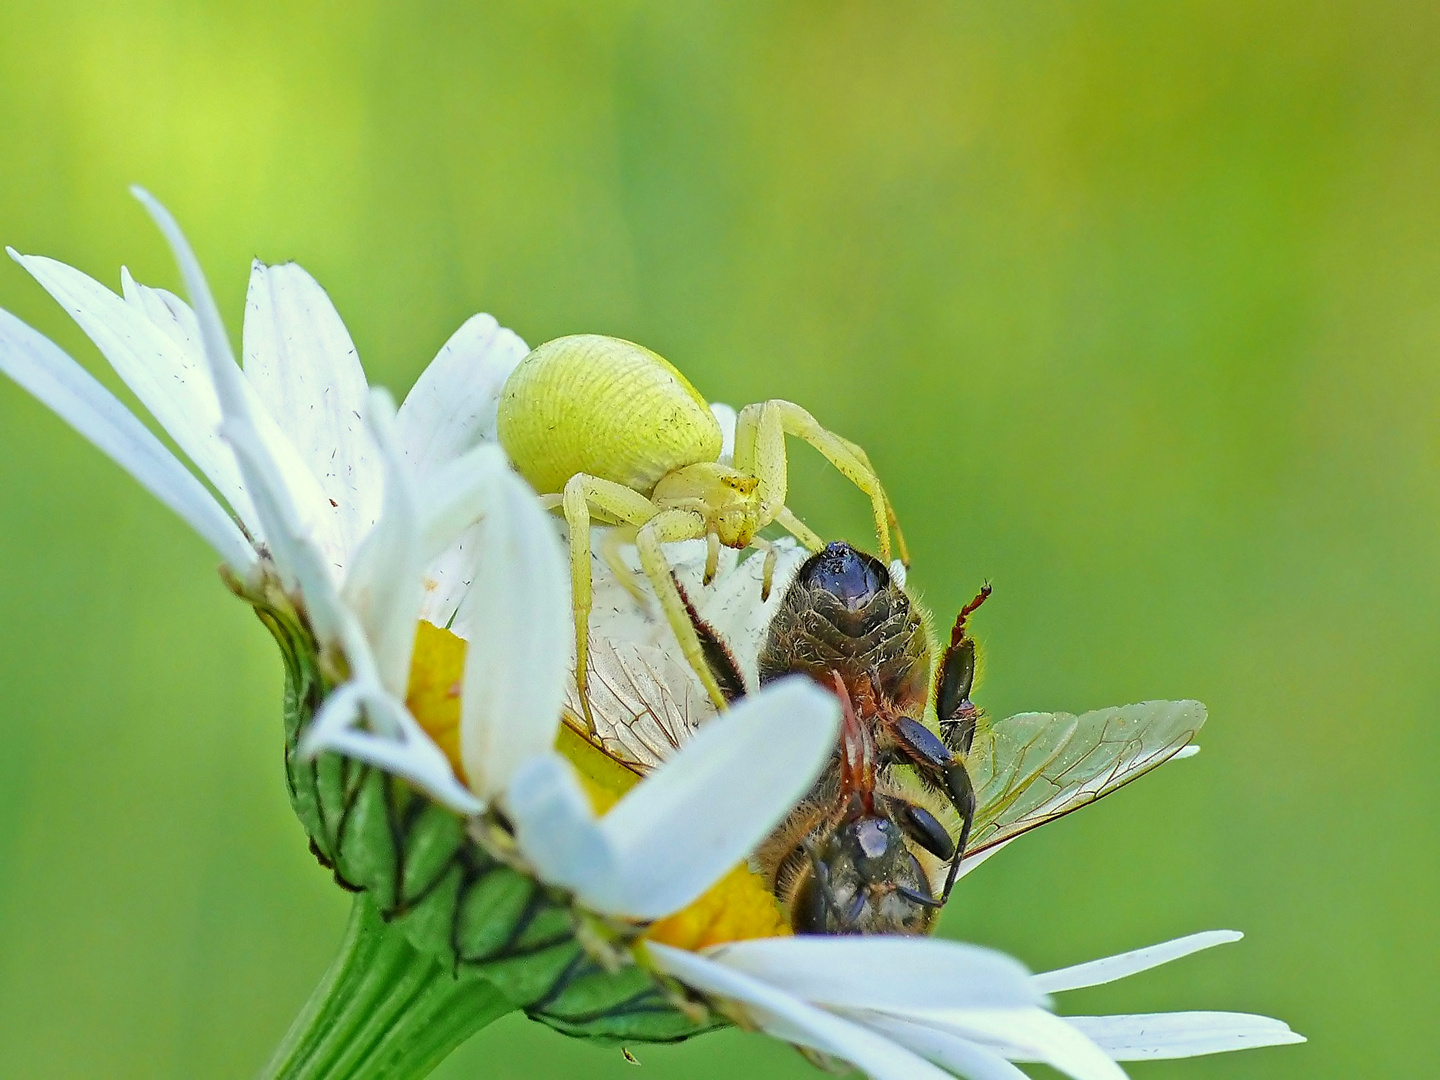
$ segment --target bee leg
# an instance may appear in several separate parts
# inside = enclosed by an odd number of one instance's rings
[[[744,680],[737,661],[730,649],[711,626],[700,617],[688,595],[672,571],[671,579],[674,584],[697,636],[705,662],[727,702],[732,703],[745,695]]]
[[[802,846],[810,861],[812,874],[807,916],[812,933],[825,933],[826,914],[833,916],[843,932],[857,920],[861,911],[854,909],[853,914],[842,911],[835,896],[829,873],[829,868],[821,858],[814,841],[808,838],[802,842]],[[857,894],[857,898],[863,907],[863,897]]]
[[[945,900],[938,899],[904,885],[896,885],[893,890],[901,896],[913,902],[923,906],[938,909],[944,906]]]
[[[991,587],[987,582],[974,599],[961,610],[952,629],[950,642],[938,667],[934,697],[938,719],[947,744],[958,753],[969,753],[979,712],[969,699],[973,686],[976,669],[976,648],[974,640],[968,636],[966,626],[969,616],[984,603],[991,593]]]
[[[961,834],[954,853],[946,894],[953,882],[969,836],[976,810],[976,798],[973,784],[963,763],[947,745],[928,728],[913,718],[901,716],[889,725],[898,750],[915,766],[943,787],[961,818]]]
[[[907,835],[924,849],[942,861],[953,859],[956,851],[955,843],[939,820],[926,809],[902,799],[891,797],[886,800],[888,815]]]
[[[958,870],[967,845],[977,808],[977,801],[973,783],[963,763],[956,761],[946,772],[946,788],[962,818],[961,832],[942,893],[942,902],[948,899],[958,874]]]

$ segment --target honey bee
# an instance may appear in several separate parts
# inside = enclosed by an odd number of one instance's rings
[[[807,797],[756,854],[776,896],[788,905],[793,929],[802,933],[919,933],[928,931],[952,888],[976,813],[976,792],[964,762],[980,713],[969,700],[975,669],[975,647],[965,628],[969,616],[990,595],[988,586],[964,609],[940,658],[934,692],[942,736],[924,722],[931,699],[932,645],[924,617],[881,561],[837,541],[809,558],[799,569],[771,622],[757,663],[760,684],[798,672],[833,690],[842,704],[843,729],[834,760]],[[907,766],[920,781],[907,787],[895,773]],[[958,820],[958,837],[952,837],[941,817]]]
[[[751,860],[785,908],[797,934],[924,933],[931,931],[958,878],[1020,834],[1087,805],[1183,752],[1205,720],[1204,706],[1194,701],[1153,701],[1085,713],[1025,713],[992,723],[971,701],[977,649],[968,629],[969,618],[991,593],[988,586],[961,610],[944,645],[932,639],[925,613],[881,561],[838,542],[813,554],[782,548],[775,594],[762,601],[759,558],[730,565],[711,589],[704,588],[698,561],[677,556],[675,582],[716,683],[730,701],[782,675],[805,674],[837,695],[844,718],[834,757],[809,794],[761,846]],[[598,730],[590,740],[639,774],[656,766],[715,711],[669,645],[633,618],[615,621],[625,635],[597,638],[592,699]],[[572,731],[587,734],[572,702]]]

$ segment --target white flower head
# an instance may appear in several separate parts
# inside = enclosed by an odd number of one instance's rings
[[[475,315],[449,340],[398,409],[384,390],[371,390],[348,332],[323,289],[300,266],[253,264],[243,327],[243,368],[237,362],[199,264],[171,214],[146,192],[135,189],[175,253],[191,304],[122,273],[123,296],[58,261],[10,252],[70,313],[218,495],[218,499],[102,386],[57,347],[6,312],[0,312],[0,368],[50,406],[194,527],[242,584],[258,591],[275,578],[344,676],[322,703],[302,742],[302,752],[337,751],[402,777],[464,815],[499,803],[514,819],[520,850],[543,876],[603,913],[649,920],[687,904],[746,855],[812,782],[833,744],[837,711],[827,696],[804,685],[781,688],[714,726],[703,745],[638,786],[609,813],[597,819],[568,764],[555,754],[571,637],[568,578],[558,536],[547,512],[493,440],[498,388],[528,350],[524,342],[487,315]],[[467,642],[460,691],[460,772],[413,714],[406,701],[418,625],[451,626]],[[714,764],[753,754],[763,744],[772,767],[737,784]],[[684,824],[697,819],[716,825],[699,845]],[[782,711],[788,736],[777,744],[766,735]]]
[[[296,264],[252,267],[238,364],[199,264],[172,216],[144,191],[135,191],[173,248],[190,302],[122,275],[121,295],[57,261],[9,252],[70,313],[198,472],[198,477],[109,392],[55,344],[0,310],[0,368],[126,469],[215,549],[237,589],[260,608],[277,597],[312,638],[327,685],[297,749],[304,755],[339,754],[401,778],[456,815],[502,822],[522,865],[549,890],[564,890],[590,913],[639,925],[682,911],[738,868],[812,786],[837,744],[838,702],[799,677],[755,690],[755,657],[767,620],[804,555],[794,544],[775,544],[771,598],[753,603],[764,560],[723,552],[720,576],[699,605],[699,616],[736,647],[736,661],[752,694],[718,717],[655,620],[597,565],[594,638],[601,712],[635,719],[600,733],[608,749],[651,770],[599,813],[586,775],[557,751],[567,699],[574,709],[570,588],[556,523],[495,443],[496,399],[527,346],[488,315],[473,316],[449,340],[400,405],[368,384],[351,339],[324,290]],[[634,947],[650,968],[731,1015],[815,1054],[848,1062],[873,1077],[967,1076],[982,1080],[1023,1076],[1012,1061],[1044,1061],[1081,1080],[1121,1077],[1118,1060],[1186,1055],[1300,1040],[1277,1020],[1220,1012],[1059,1018],[1047,995],[1115,979],[1237,936],[1211,933],[1037,977],[1008,957],[969,945],[918,938],[762,938],[693,951],[651,941]],[[704,542],[674,553],[678,577],[692,587],[705,562]],[[734,410],[715,410],[733,447]],[[448,747],[435,716],[452,711]]]

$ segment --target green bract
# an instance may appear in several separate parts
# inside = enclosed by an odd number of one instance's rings
[[[459,993],[466,981],[481,979],[501,993],[510,1006],[568,1035],[617,1043],[678,1041],[729,1023],[697,1001],[682,996],[679,986],[637,964],[632,949],[640,928],[583,913],[565,891],[544,886],[517,867],[506,851],[509,836],[491,814],[466,821],[396,776],[331,751],[307,759],[297,746],[333,684],[306,623],[276,588],[259,597],[238,587],[280,644],[286,675],[284,706],[286,776],[292,806],[309,836],[312,850],[342,887],[363,895],[392,934],[399,934],[418,955],[441,965]],[[494,1017],[486,1016],[455,1040],[455,1044]]]

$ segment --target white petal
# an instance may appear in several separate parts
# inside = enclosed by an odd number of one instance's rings
[[[121,266],[122,295],[124,300],[147,319],[189,357],[195,358],[203,370],[203,350],[198,321],[187,303],[180,297],[164,289],[142,285],[134,280],[127,267]],[[204,376],[208,386],[208,370]]]
[[[48,258],[22,255],[11,250],[10,254],[66,309],[111,363],[112,367],[183,451],[201,470],[243,519],[252,524],[255,520],[232,453],[219,437],[220,408],[201,351],[188,351],[160,329],[141,308],[130,304],[78,270]],[[128,288],[135,287],[128,274],[122,275]]]
[[[1035,984],[1047,994],[1109,983],[1212,947],[1241,940],[1244,935],[1236,931],[1218,930],[1195,934],[1152,946],[1034,976]]]
[[[288,436],[312,475],[318,480],[343,551],[353,552],[379,516],[381,466],[363,422],[367,390],[365,376],[351,339],[327,294],[310,275],[294,263],[270,267],[254,262],[247,297],[243,336],[245,373],[262,402]]]
[[[976,1043],[937,1029],[881,1014],[856,1015],[856,1019],[958,1076],[974,1080],[1031,1080],[1026,1074],[998,1053]]]
[[[461,750],[467,776],[479,796],[488,800],[503,792],[516,768],[527,759],[552,749],[560,721],[569,642],[573,636],[568,574],[560,543],[550,519],[527,484],[508,468],[491,469],[484,477],[486,513],[478,531],[476,574],[459,616],[468,644],[462,690]]]
[[[443,804],[463,814],[476,814],[484,806],[457,780],[447,758],[397,700],[384,693],[381,688],[352,681],[336,689],[324,702],[301,743],[300,753],[312,757],[328,749],[368,763],[407,780],[433,796]],[[355,725],[367,718],[387,733],[365,731]]]
[[[722,447],[718,462],[726,466],[733,465],[735,435],[738,417],[735,409],[731,405],[715,402],[710,404],[710,409],[720,427],[722,434]]]
[[[1078,1080],[1125,1080],[1125,1073],[1112,1059],[1082,1033],[1064,1020],[1040,1008],[1015,1009],[914,1010],[901,1018],[925,1024],[995,1049],[1016,1060],[1044,1062]]]
[[[660,968],[698,991],[741,1004],[746,1015],[763,1029],[779,1038],[809,1046],[849,1062],[875,1080],[948,1080],[948,1074],[884,1036],[810,1005],[774,987],[691,952],[653,943],[647,947]]]
[[[413,483],[393,437],[394,405],[387,392],[377,389],[370,393],[367,418],[385,469],[383,505],[380,519],[363,540],[345,580],[342,596],[346,606],[357,615],[372,649],[381,685],[399,698],[405,694],[423,590],[424,553],[421,536],[422,527]]]
[[[483,517],[489,499],[493,499],[501,475],[510,471],[507,457],[498,444],[491,442],[478,445],[418,482],[418,504],[422,514],[425,552],[427,559],[435,558],[453,544],[459,535]]]
[[[453,622],[462,601],[475,576],[481,553],[482,529],[474,524],[482,518],[495,472],[510,468],[503,451],[496,442],[483,442],[457,458],[432,471],[420,487],[419,500],[422,514],[426,566],[421,616],[436,625],[447,626]],[[455,628],[464,637],[469,633],[462,623]]]
[[[834,750],[838,733],[838,702],[807,679],[797,677],[776,682],[705,725],[671,759],[632,790],[601,819],[600,827],[616,854],[617,877],[609,883],[599,883],[583,899],[599,910],[641,918],[657,918],[687,905],[754,850],[809,789]]]
[[[300,522],[274,461],[254,427],[243,416],[225,420],[222,426],[222,434],[234,451],[267,539],[268,549],[286,587],[301,596],[318,638],[326,644],[345,639],[347,625],[355,620],[341,602],[330,566],[313,542],[308,529]]]
[[[1170,1013],[1100,1016],[1076,1016],[1064,1018],[1118,1061],[1172,1059],[1269,1046],[1301,1043],[1307,1041],[1281,1021],[1259,1015],[1225,1012],[1178,1012]]]
[[[237,365],[217,309],[198,261],[173,216],[150,194],[137,186],[130,190],[151,215],[172,249],[189,293],[212,382],[224,417],[254,432],[252,459],[266,458],[265,468],[248,470],[240,463],[246,489],[255,504],[262,500],[253,483],[262,475],[275,486],[268,499],[286,504],[296,534],[323,553],[325,572],[338,581],[338,564],[344,556],[321,514],[321,507],[328,505],[316,481],[255,395],[253,389]],[[275,548],[275,538],[266,530],[266,540]]]
[[[451,337],[416,382],[400,408],[397,424],[398,438],[417,476],[426,477],[482,440],[495,440],[499,393],[505,380],[529,350],[525,343],[510,330],[500,327],[492,315],[478,314],[466,321]]]
[[[451,545],[426,567],[424,577],[424,594],[420,618],[442,627],[455,624],[459,608],[474,578],[482,529],[476,526],[463,532]],[[466,636],[463,625],[454,625],[455,630],[462,636]]]
[[[7,312],[0,310],[0,368],[122,467],[208,541],[225,562],[242,575],[256,563],[256,555],[248,540],[213,496],[138,419],[83,368],[49,340]]]
[[[894,936],[846,937],[798,936],[747,940],[719,946],[709,954],[728,967],[745,972],[813,1003],[829,1006],[903,1011],[919,1008],[1025,1008],[1045,1001],[1023,964],[998,951],[959,942],[920,937]]]
[[[542,881],[569,889],[582,896],[588,893],[597,881],[607,881],[615,876],[614,854],[605,837],[601,834],[589,801],[568,763],[551,752],[531,758],[518,767],[505,797],[505,809],[513,825],[518,845]]]

